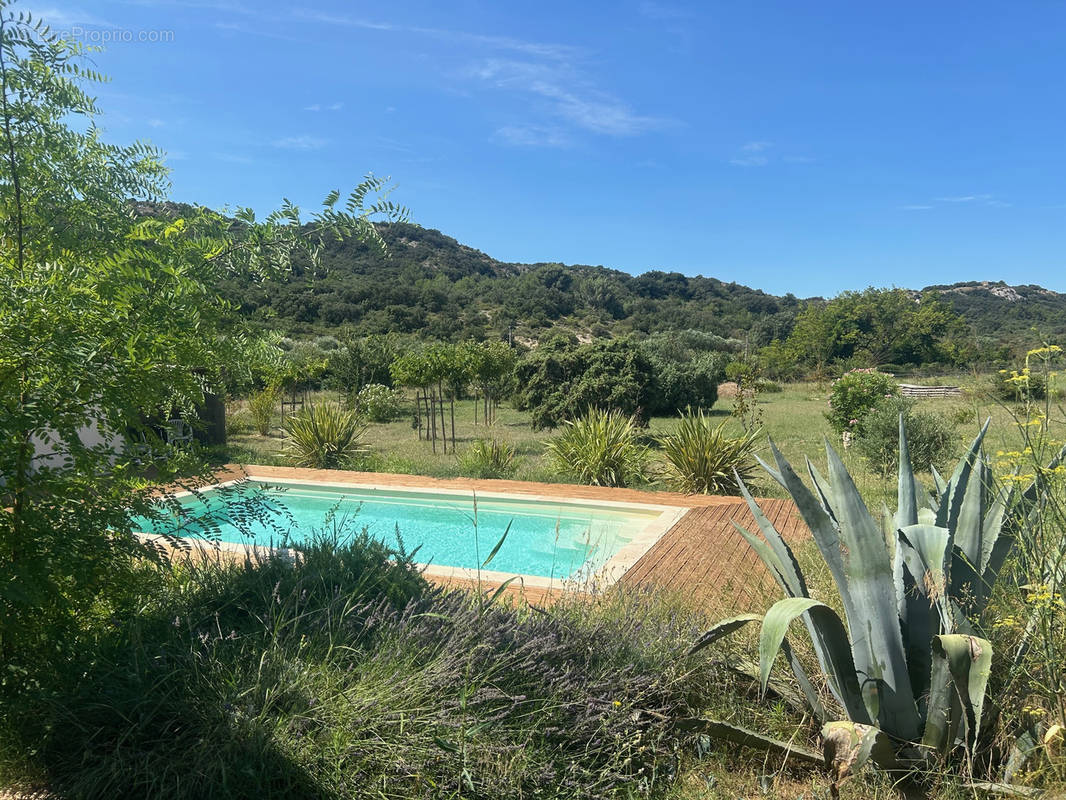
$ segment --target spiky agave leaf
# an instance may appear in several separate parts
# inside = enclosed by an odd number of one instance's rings
[[[898,592],[886,543],[877,523],[869,513],[853,480],[836,452],[827,442],[826,447],[833,493],[833,506],[840,524],[840,539],[846,553],[843,561],[846,586],[851,595],[852,603],[848,618],[856,667],[862,679],[864,695],[870,715],[890,735],[909,740],[916,738],[920,731],[920,721],[911,684],[898,614]]]
[[[932,648],[933,663],[925,728],[922,743],[935,752],[944,753],[959,740],[971,747],[979,735],[984,698],[991,666],[992,644],[983,638],[961,634],[934,636]]]
[[[780,649],[790,623],[801,615],[805,615],[817,634],[812,638],[816,651],[820,651],[820,660],[824,659],[823,668],[846,710],[850,718],[869,723],[871,719],[865,704],[847,631],[836,612],[825,604],[810,598],[786,598],[775,603],[765,615],[760,632],[760,687],[765,691],[774,659]]]
[[[740,628],[751,622],[761,620],[762,616],[753,614],[742,614],[718,622],[705,632],[687,651],[687,655],[692,655]]]
[[[916,524],[897,529],[896,549],[902,565],[900,578],[902,601],[901,628],[906,650],[907,663],[914,693],[919,703],[919,713],[924,712],[924,697],[928,689],[932,664],[930,641],[938,633],[950,633],[955,630],[954,607],[948,595],[947,584],[950,567],[951,538],[949,530],[935,526]]]

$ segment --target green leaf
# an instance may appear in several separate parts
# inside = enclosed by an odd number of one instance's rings
[[[722,620],[714,625],[698,638],[685,655],[691,655],[706,647],[750,622],[763,619],[760,615],[744,614]]]
[[[775,567],[779,570],[784,587],[791,596],[808,596],[808,590],[798,563],[791,549],[757,504],[744,483],[737,476],[740,492],[776,558]],[[735,526],[743,534],[747,534],[744,529]],[[749,533],[745,537],[750,542]]]
[[[837,530],[833,520],[802,482],[796,473],[771,440],[770,447],[778,466],[782,484],[790,494],[829,567],[843,599],[846,614],[850,615],[851,599],[847,587]]]
[[[918,509],[916,485],[916,480],[913,472],[905,430],[903,413],[899,417],[899,440],[897,504],[895,523],[897,529],[905,526],[918,524]]]
[[[754,731],[722,721],[698,718],[684,718],[676,721],[673,726],[680,731],[704,733],[712,738],[782,756],[785,760],[792,759],[814,764],[820,764],[824,762],[820,755],[794,743],[774,739]]]
[[[842,542],[848,554],[845,560],[846,585],[852,594],[853,604],[848,617],[856,668],[861,678],[871,717],[878,720],[881,728],[904,739],[915,739],[919,732],[919,718],[910,680],[898,614],[898,595],[887,547],[878,525],[869,513],[850,475],[836,452],[826,441],[826,448]]]
[[[847,632],[838,615],[829,606],[810,598],[786,598],[775,603],[764,617],[759,643],[760,663],[760,687],[765,691],[774,659],[783,642],[790,623],[797,617],[806,613],[812,633],[812,642],[835,694],[840,698],[850,717],[869,722],[869,716],[865,707]]]
[[[482,569],[486,568],[499,552],[506,540],[508,536],[513,520],[509,520],[503,534],[492,549],[487,557],[481,565]]]
[[[829,717],[818,693],[786,637],[782,641],[782,649],[784,653],[809,708],[820,721],[824,722]]]
[[[932,650],[933,660],[927,716],[922,743],[938,753],[945,753],[960,739],[971,748],[980,732],[981,717],[992,657],[992,646],[986,639],[962,634],[950,634],[934,637]]]
[[[779,585],[788,596],[806,596],[805,590],[790,579],[785,572],[785,567],[766,541],[753,534],[734,520],[730,520],[733,526],[749,544],[763,562]],[[795,591],[796,587],[802,591]]]
[[[913,690],[920,704],[928,689],[932,664],[930,644],[935,635],[955,632],[954,610],[946,585],[949,563],[950,533],[945,529],[927,525],[911,525],[897,531],[897,553],[903,566],[903,572],[899,577],[903,609],[901,620],[908,668]]]
[[[979,458],[980,448],[991,421],[991,417],[986,422],[966,453],[959,461],[951,478],[941,493],[936,522],[938,526],[954,530],[957,522],[959,513],[974,466]]]
[[[521,576],[515,575],[501,583],[495,590],[489,598],[487,602],[490,604],[496,601],[514,581],[521,580]]]

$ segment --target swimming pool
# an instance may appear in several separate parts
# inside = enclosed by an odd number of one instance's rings
[[[669,506],[595,501],[437,489],[432,490],[255,478],[208,488],[197,494],[178,496],[182,507],[180,536],[207,538],[235,547],[248,545],[293,546],[341,521],[347,531],[366,529],[369,535],[395,547],[398,533],[408,553],[417,547],[416,560],[428,566],[430,574],[468,573],[477,570],[506,531],[507,537],[487,568],[490,576],[517,575],[553,580],[577,579],[623,571],[680,518],[686,509]],[[171,514],[163,520],[138,519],[138,528],[148,535],[175,531],[180,517]]]

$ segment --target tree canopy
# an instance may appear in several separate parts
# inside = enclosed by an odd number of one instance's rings
[[[0,659],[18,671],[15,642],[26,659],[36,646],[56,648],[56,625],[105,608],[106,588],[118,581],[139,546],[131,534],[133,513],[150,513],[151,485],[125,445],[132,433],[155,439],[152,422],[190,413],[212,389],[222,386],[224,370],[239,368],[249,336],[241,319],[217,288],[229,278],[253,282],[285,271],[295,262],[315,264],[324,242],[349,235],[381,248],[371,217],[404,215],[388,200],[386,184],[370,177],[338,207],[341,197],[334,191],[307,223],[291,203],[261,222],[250,210],[239,210],[234,220],[200,207],[166,218],[142,215],[137,201],[160,201],[169,187],[160,152],[145,144],[108,144],[95,122],[99,111],[85,87],[101,77],[84,66],[86,50],[0,2],[0,479]],[[153,462],[157,482],[198,466],[173,448],[158,447]],[[50,630],[50,641],[35,640]]]

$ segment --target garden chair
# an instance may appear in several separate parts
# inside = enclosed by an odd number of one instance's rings
[[[193,438],[191,426],[183,420],[179,418],[168,420],[168,427],[166,433],[166,438],[169,445],[179,446],[191,442]]]

